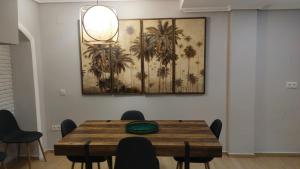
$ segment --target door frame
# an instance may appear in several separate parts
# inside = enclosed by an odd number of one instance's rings
[[[20,22],[18,25],[19,32],[20,30],[28,39],[30,43],[31,48],[32,64],[34,87],[34,92],[35,108],[37,125],[37,129],[38,131],[43,133],[42,121],[41,114],[40,92],[39,88],[38,69],[37,61],[36,48],[36,43],[35,39],[25,26],[23,26]],[[42,159],[42,154],[39,149],[39,158]],[[46,146],[44,146],[45,140],[44,142],[42,138],[41,142],[44,147]]]

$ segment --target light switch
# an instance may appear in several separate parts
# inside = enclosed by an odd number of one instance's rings
[[[51,130],[54,131],[60,131],[61,130],[61,126],[59,124],[55,124],[51,126]]]
[[[66,89],[60,89],[59,91],[59,95],[62,96],[66,96],[67,94],[67,93]]]
[[[286,82],[286,88],[289,89],[297,89],[298,87],[298,83],[296,82]]]

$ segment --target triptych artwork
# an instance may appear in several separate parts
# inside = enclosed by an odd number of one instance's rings
[[[120,20],[119,25],[119,35],[118,42],[110,45],[94,44],[90,41],[80,25],[80,35],[82,90],[82,94],[204,94],[205,90],[205,36],[206,18],[177,18],[175,19],[142,19]]]

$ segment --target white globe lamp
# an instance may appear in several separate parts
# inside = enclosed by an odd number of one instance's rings
[[[104,44],[106,43],[110,43],[115,42],[118,38],[119,25],[119,21],[116,12],[112,9],[108,7],[100,5],[96,5],[89,8],[85,12],[82,17],[82,24],[85,32],[88,36],[94,40]]]

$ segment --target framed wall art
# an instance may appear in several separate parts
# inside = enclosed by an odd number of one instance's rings
[[[79,21],[80,43],[81,76],[82,82],[82,94],[97,94],[101,95],[110,94],[205,94],[205,53],[206,43],[205,39],[206,33],[206,18],[159,18],[157,19],[134,19],[120,20],[119,25],[119,35],[118,42],[110,45],[94,44],[84,32],[82,25]]]

